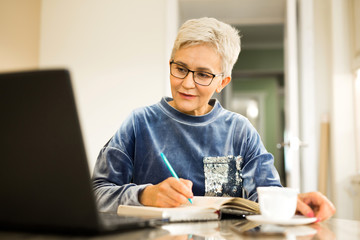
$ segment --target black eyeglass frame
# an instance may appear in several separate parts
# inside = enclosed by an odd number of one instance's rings
[[[189,69],[183,65],[175,62],[176,61],[172,61],[174,60],[170,61],[170,74],[175,77],[180,79],[184,79],[188,76],[189,72],[193,73],[193,81],[197,84],[203,86],[207,86],[211,85],[212,82],[214,78],[220,76],[224,75],[224,73],[216,74],[211,73],[204,71],[194,71]],[[212,78],[209,84],[202,84],[195,81],[195,72],[205,73],[208,74],[212,75]],[[172,64],[175,64],[180,66],[186,69],[187,71],[186,75],[182,78],[175,76],[172,74],[171,67]]]

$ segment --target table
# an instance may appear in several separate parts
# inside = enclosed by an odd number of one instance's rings
[[[180,240],[201,239],[205,240],[238,239],[263,239],[263,237],[254,237],[244,236],[235,232],[232,228],[235,224],[254,224],[245,220],[224,220],[220,221],[199,222],[183,223],[172,223],[160,227],[135,230],[126,232],[95,236],[77,236],[61,235],[41,234],[14,232],[0,232],[0,239],[27,239],[31,240],[46,239],[52,240],[69,239],[91,239],[95,240],[99,239],[110,240],[140,239],[149,240]],[[267,237],[266,239],[296,239],[330,240],[337,239],[344,240],[360,240],[360,221],[356,221],[333,218],[325,222],[293,227],[286,227],[287,235],[283,237]]]

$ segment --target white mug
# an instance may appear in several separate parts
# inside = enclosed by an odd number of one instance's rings
[[[296,211],[298,190],[297,189],[280,187],[258,187],[257,189],[258,195],[258,199],[261,213],[264,217],[268,219],[279,220],[286,220],[290,219],[294,216]]]

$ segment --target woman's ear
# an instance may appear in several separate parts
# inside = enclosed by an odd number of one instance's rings
[[[219,85],[216,89],[216,92],[219,93],[223,90],[222,89],[226,87],[231,81],[231,77],[229,76],[223,79],[222,80]]]

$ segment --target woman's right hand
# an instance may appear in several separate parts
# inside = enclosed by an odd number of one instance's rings
[[[146,206],[163,207],[175,207],[179,206],[188,202],[188,198],[193,198],[192,187],[193,183],[189,180],[182,179],[178,180],[174,177],[170,177],[156,185],[150,185],[145,188],[140,194],[139,199],[140,203]]]

